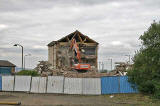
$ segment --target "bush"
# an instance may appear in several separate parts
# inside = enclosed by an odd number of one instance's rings
[[[110,72],[107,70],[102,70],[99,72],[104,73]]]
[[[35,76],[39,76],[38,72],[33,70],[23,70],[15,74],[18,75],[26,75]]]

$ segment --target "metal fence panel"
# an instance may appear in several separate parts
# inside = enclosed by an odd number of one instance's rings
[[[47,93],[63,93],[63,87],[64,81],[64,77],[60,76],[48,76],[47,89]]]
[[[101,94],[101,82],[100,78],[83,78],[82,81],[82,90],[83,94],[88,94],[97,95]]]
[[[14,91],[30,91],[30,90],[31,76],[15,76],[15,84]]]
[[[2,77],[0,75],[0,92],[2,89]]]
[[[2,76],[2,91],[13,91],[14,89],[14,76]]]
[[[39,93],[46,93],[46,85],[47,77],[40,77],[39,81],[40,79],[39,88]]]
[[[37,93],[38,93],[39,89],[39,77],[32,77],[31,85],[31,89],[30,92]]]
[[[64,93],[69,94],[82,94],[82,78],[65,78],[64,89]]]
[[[128,77],[126,76],[120,76],[120,93],[138,93],[138,90],[137,89],[133,89],[131,85],[128,81]]]
[[[119,81],[118,77],[102,77],[101,80],[101,82],[102,94],[106,94],[119,93]]]
[[[47,78],[45,77],[32,77],[31,90],[31,92],[36,93],[46,93],[46,82]]]

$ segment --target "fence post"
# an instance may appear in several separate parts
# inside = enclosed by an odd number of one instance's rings
[[[31,75],[30,87],[29,94],[31,92],[32,82],[32,77]]]
[[[120,94],[120,75],[118,78],[118,91]]]
[[[13,91],[15,91],[15,73],[14,76],[14,80]]]
[[[48,75],[46,78],[46,88],[45,92],[47,93],[47,89],[48,83]]]
[[[63,79],[63,94],[64,92],[64,88],[65,84],[64,86],[65,82],[65,76]]]

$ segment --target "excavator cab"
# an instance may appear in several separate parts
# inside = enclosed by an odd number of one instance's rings
[[[79,70],[89,70],[90,69],[90,65],[88,64],[74,64],[74,69]]]

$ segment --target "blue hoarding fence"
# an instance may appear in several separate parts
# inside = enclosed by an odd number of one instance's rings
[[[0,76],[0,92],[2,89],[2,76]]]
[[[128,81],[128,77],[126,76],[113,76],[111,77],[102,77],[101,80],[101,92],[102,94],[106,94],[121,93],[138,93],[138,90],[137,89],[133,89],[132,86]]]
[[[118,77],[102,77],[101,80],[101,90],[102,94],[110,94],[119,92],[119,86]]]
[[[138,93],[138,90],[137,90],[135,85],[130,84],[128,81],[128,77],[126,76],[120,76],[120,93]],[[135,88],[132,88],[133,85]]]

